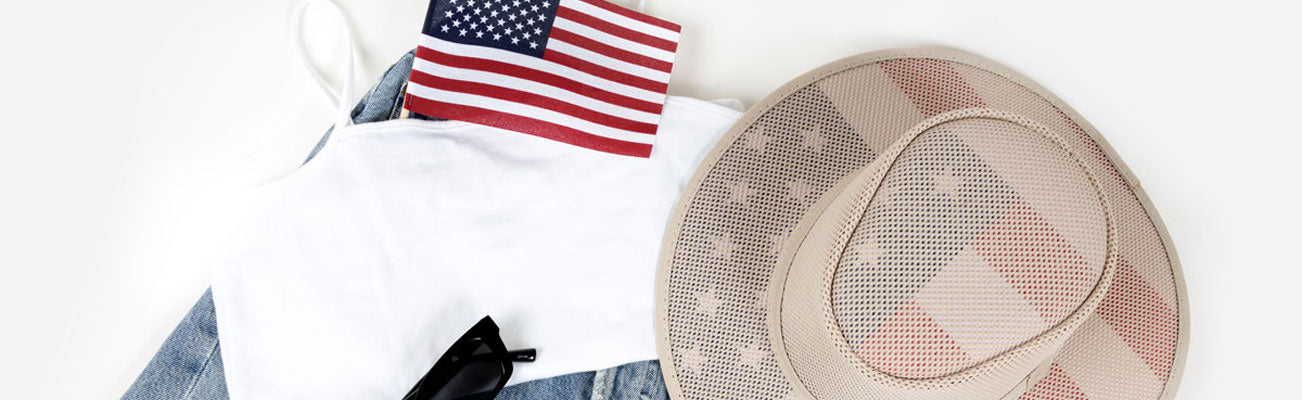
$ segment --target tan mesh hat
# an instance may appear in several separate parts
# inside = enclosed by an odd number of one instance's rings
[[[752,109],[721,140],[695,174],[671,220],[662,253],[657,292],[657,327],[662,365],[671,396],[677,400],[760,399],[1166,399],[1174,396],[1183,364],[1188,334],[1188,311],[1178,261],[1160,220],[1133,176],[1087,122],[1043,88],[993,62],[951,50],[913,49],[869,53],[824,66],[791,82]]]

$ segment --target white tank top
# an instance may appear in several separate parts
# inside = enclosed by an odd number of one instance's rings
[[[217,266],[213,286],[227,385],[232,399],[299,398],[342,399],[398,399],[425,373],[453,341],[485,314],[494,317],[509,348],[538,348],[537,362],[515,364],[514,383],[657,358],[653,324],[653,296],[657,259],[665,224],[682,187],[715,140],[741,115],[739,111],[700,100],[672,96],[667,100],[651,158],[617,156],[519,133],[455,121],[399,120],[353,126],[347,116],[351,83],[346,81],[336,99],[339,117],[333,134],[319,155],[291,175],[252,192],[235,237]]]

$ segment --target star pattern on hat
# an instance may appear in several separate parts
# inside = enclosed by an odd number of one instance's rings
[[[732,258],[735,245],[730,236],[713,236],[710,240],[710,244],[712,249],[711,254],[713,257],[727,260]]]
[[[750,300],[750,306],[754,307],[753,311],[765,312],[768,307],[768,298],[770,294],[766,289],[755,289],[747,290],[747,300]]]
[[[696,293],[695,297],[697,305],[696,306],[696,312],[712,316],[717,315],[719,309],[722,305],[722,301],[717,294],[715,288],[712,287]]]
[[[783,249],[785,242],[785,238],[789,235],[785,233],[781,233],[779,234],[774,234],[769,236],[770,254],[775,255],[780,254]]]
[[[934,183],[934,190],[938,195],[951,196],[957,196],[961,187],[966,181],[963,177],[958,175],[950,168],[946,167],[935,172],[930,176]]]
[[[746,133],[742,139],[743,147],[749,150],[761,153],[765,152],[767,145],[773,138],[764,134],[759,128]]]
[[[800,132],[803,147],[816,151],[821,151],[826,141],[826,139],[822,133],[821,127],[816,127]]]
[[[675,289],[688,289],[670,301],[681,320],[664,334],[682,347],[671,348],[676,355],[689,345],[696,362],[679,369],[681,394],[702,399],[725,398],[753,398],[796,400],[798,391],[806,395],[809,389],[790,387],[781,369],[750,352],[765,333],[768,302],[781,293],[769,293],[768,286],[754,283],[770,275],[748,281],[736,278],[751,262],[768,268],[782,253],[787,235],[773,234],[799,222],[803,217],[790,217],[806,210],[809,203],[822,198],[824,188],[844,178],[842,171],[827,172],[819,168],[826,159],[838,162],[871,162],[890,146],[897,129],[862,128],[857,120],[852,131],[818,119],[836,119],[835,110],[852,113],[861,100],[847,99],[846,89],[833,86],[831,92],[821,94],[815,87],[790,98],[795,99],[764,113],[725,150],[728,162],[718,162],[702,182],[717,183],[712,187],[702,184],[701,190],[714,189],[708,196],[701,196],[693,232],[684,234],[678,255],[694,262],[676,273],[689,277]],[[871,70],[874,75],[884,71],[891,79],[881,85],[898,87],[898,91],[871,91],[889,99],[892,108],[884,119],[872,115],[872,126],[902,123],[907,126],[946,110],[985,106],[965,80],[976,75],[957,70],[981,70],[970,66],[921,57],[885,63]],[[940,158],[930,160],[902,180],[899,187],[924,200],[970,212],[976,206],[953,201],[990,199],[991,204],[1003,201],[995,191],[1016,189],[989,184],[991,175],[962,163]],[[868,266],[868,271],[885,271],[883,280],[871,283],[900,294],[914,295],[913,287],[900,289],[897,276],[916,266],[918,243],[886,232],[870,232],[850,248],[854,253],[844,261]],[[1154,361],[1136,358],[1127,349],[1118,349],[1115,354],[1087,354],[1067,359],[1077,361],[1084,380],[1121,394],[1118,398],[1138,398],[1129,381],[1119,379],[1131,373],[1152,382],[1142,364],[1172,366],[1175,350],[1162,351],[1171,358]],[[1148,335],[1179,344],[1176,327],[1170,333],[1117,329],[1121,325],[1098,322],[1084,342],[1120,335],[1135,352],[1144,351],[1135,345]],[[697,277],[727,295],[727,317],[707,319],[693,312],[693,295],[703,288]],[[1101,169],[1116,174],[1110,159],[1084,128],[1070,126],[1080,138],[1063,136],[1069,142],[1079,139],[1089,152],[1087,170]],[[1085,393],[1070,379],[1045,378],[1038,385],[1049,385],[1043,393],[1029,393],[1024,397],[1085,398]],[[719,263],[704,246],[712,235],[726,235],[737,238],[736,265]],[[1004,90],[990,85],[996,74],[980,74],[978,90]],[[1039,122],[1075,124],[1072,117],[1060,113],[1046,116],[1055,120]],[[1115,190],[1130,203],[1125,180],[1119,178]],[[755,193],[744,193],[737,179],[751,179]],[[943,250],[959,252],[962,241],[951,243],[946,235]],[[961,305],[983,313],[994,308],[985,303]],[[1041,112],[1037,104],[1016,104],[1017,111]],[[998,275],[990,274],[989,287],[1004,290]],[[752,212],[743,218],[719,217],[722,212]],[[1165,299],[1184,294],[1171,287],[1162,291]],[[954,256],[945,256],[936,263],[969,262]],[[1120,309],[1126,312],[1142,312],[1150,308],[1134,305]],[[1159,260],[1153,262],[1165,278],[1169,270]],[[1141,206],[1134,217],[1147,229]],[[803,128],[825,123],[822,133]],[[1068,350],[1082,351],[1094,343],[1087,343]],[[840,115],[848,119],[868,119],[863,115]],[[733,205],[749,197],[746,209]],[[825,114],[821,101],[832,100],[824,107],[834,112]],[[903,301],[892,298],[882,301],[891,305]],[[867,135],[848,139],[848,133]],[[1184,317],[1175,310],[1165,314]],[[1011,89],[1024,90],[1018,85],[1009,85]],[[1167,378],[1158,370],[1158,380]],[[959,143],[944,150],[963,147]],[[786,244],[798,244],[798,237]],[[975,326],[984,332],[989,326]],[[953,303],[936,307],[952,308]],[[811,360],[811,369],[819,366]]]
[[[813,188],[806,182],[802,180],[797,180],[789,182],[788,186],[788,198],[803,202],[812,194]]]
[[[700,374],[704,360],[702,354],[697,346],[693,346],[685,349],[680,353],[678,355],[678,368],[680,372],[690,374]]]
[[[761,340],[755,340],[738,349],[738,362],[743,365],[752,369],[756,369],[760,368],[762,364],[770,355],[767,349],[766,343]]]
[[[858,262],[865,266],[876,266],[882,261],[885,250],[883,243],[875,238],[870,238],[863,242],[857,255]]]
[[[746,204],[749,197],[755,193],[755,189],[751,187],[749,182],[744,180],[741,180],[730,183],[728,186],[729,192],[729,201],[733,203]]]

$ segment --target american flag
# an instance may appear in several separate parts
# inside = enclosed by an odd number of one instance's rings
[[[407,88],[405,108],[417,114],[476,123],[533,135],[609,153],[649,158],[660,119],[681,28],[677,25],[600,0],[432,0]]]

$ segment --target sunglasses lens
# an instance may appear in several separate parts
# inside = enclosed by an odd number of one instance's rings
[[[473,352],[458,356],[454,362],[462,366],[454,374],[442,389],[437,392],[431,400],[485,400],[492,399],[495,395],[494,391],[506,372],[504,368],[502,358],[494,355],[492,350],[487,344],[479,343]]]

